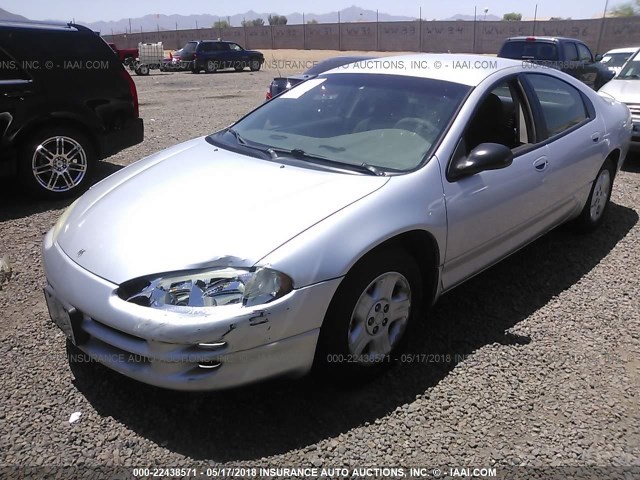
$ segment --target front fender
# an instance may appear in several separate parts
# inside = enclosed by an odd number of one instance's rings
[[[344,276],[359,259],[378,246],[396,236],[410,231],[421,230],[430,233],[438,245],[439,253],[445,251],[446,233],[446,212],[439,164],[434,158],[419,170],[403,175],[394,176],[381,188],[340,210],[287,242],[260,260],[258,264],[267,266],[288,274],[293,280],[296,289],[320,282]]]

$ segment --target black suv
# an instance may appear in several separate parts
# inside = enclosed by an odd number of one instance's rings
[[[610,80],[615,75],[603,64],[599,63],[602,57],[600,55],[594,56],[586,44],[577,39],[558,37],[532,37],[516,37],[508,38],[501,47],[498,57],[518,59],[560,70],[578,79],[592,88],[597,90]]]
[[[252,71],[259,71],[264,61],[264,56],[260,51],[246,50],[236,43],[227,41],[201,40],[188,42],[182,49],[181,56],[181,61],[189,62],[189,66],[193,73],[198,73],[203,70],[209,73],[213,73],[221,69],[233,68],[237,71],[242,71],[247,67]]]
[[[28,193],[51,198],[59,198],[75,195],[89,187],[96,161],[143,141],[143,121],[139,118],[136,86],[117,56],[98,34],[83,26],[72,24],[54,24],[42,22],[18,22],[0,21],[0,174],[4,177],[17,175],[22,186]]]

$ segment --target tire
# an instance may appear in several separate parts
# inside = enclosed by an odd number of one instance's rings
[[[250,71],[255,72],[255,71],[259,71],[261,67],[261,63],[260,60],[256,59],[252,59],[250,62],[249,67],[250,67]]]
[[[419,314],[423,296],[423,283],[421,274],[413,257],[401,250],[390,250],[371,254],[354,266],[342,282],[330,304],[322,326],[315,361],[316,368],[333,379],[340,381],[366,380],[380,374],[395,361],[396,355],[406,347],[407,335]]]
[[[572,225],[577,232],[587,233],[596,229],[603,221],[608,208],[612,190],[615,173],[615,167],[612,159],[607,159],[598,173],[594,181],[587,201],[579,217],[574,220]]]
[[[212,60],[208,60],[205,64],[205,71],[208,73],[214,73],[218,70],[219,66],[217,61]]]
[[[149,75],[150,73],[150,69],[148,65],[144,65],[144,64],[138,67],[139,72],[140,70],[140,75],[145,76]]]
[[[51,199],[66,198],[76,196],[83,192],[90,186],[96,159],[93,145],[85,135],[72,127],[60,126],[41,129],[30,136],[22,146],[19,153],[18,173],[19,181],[26,192],[34,196]]]

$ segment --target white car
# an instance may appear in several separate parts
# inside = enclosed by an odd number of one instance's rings
[[[379,371],[398,357],[411,324],[423,318],[422,307],[432,304],[439,296],[565,222],[572,221],[582,230],[594,230],[604,219],[614,180],[627,152],[632,122],[627,106],[601,96],[580,81],[557,70],[515,60],[477,56],[424,54],[367,60],[326,72],[299,84],[263,104],[228,128],[169,148],[125,168],[96,185],[67,209],[43,241],[43,258],[47,280],[46,297],[52,319],[82,351],[120,373],[156,386],[186,390],[222,389],[281,375],[302,375],[315,364],[335,376],[355,380]]]
[[[637,51],[625,64],[621,71],[610,81],[601,88],[599,92],[610,96],[618,101],[626,104],[631,112],[633,124],[633,129],[631,145],[631,149],[635,151],[640,150],[640,51]]]
[[[637,52],[640,47],[625,47],[610,50],[603,55],[600,62],[606,65],[608,69],[616,74],[619,74],[627,60],[635,53]]]

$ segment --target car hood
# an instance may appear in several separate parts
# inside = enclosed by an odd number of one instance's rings
[[[640,79],[632,80],[626,80],[614,78],[604,85],[604,86],[599,90],[612,96],[617,100],[623,103],[640,103]]]
[[[59,226],[55,240],[68,256],[82,267],[99,276],[117,284],[140,276],[180,270],[221,266],[251,266],[293,237],[341,209],[382,187],[389,178],[303,168],[255,158],[231,152],[211,145],[202,137],[163,151],[123,169],[95,185],[81,197]]]

